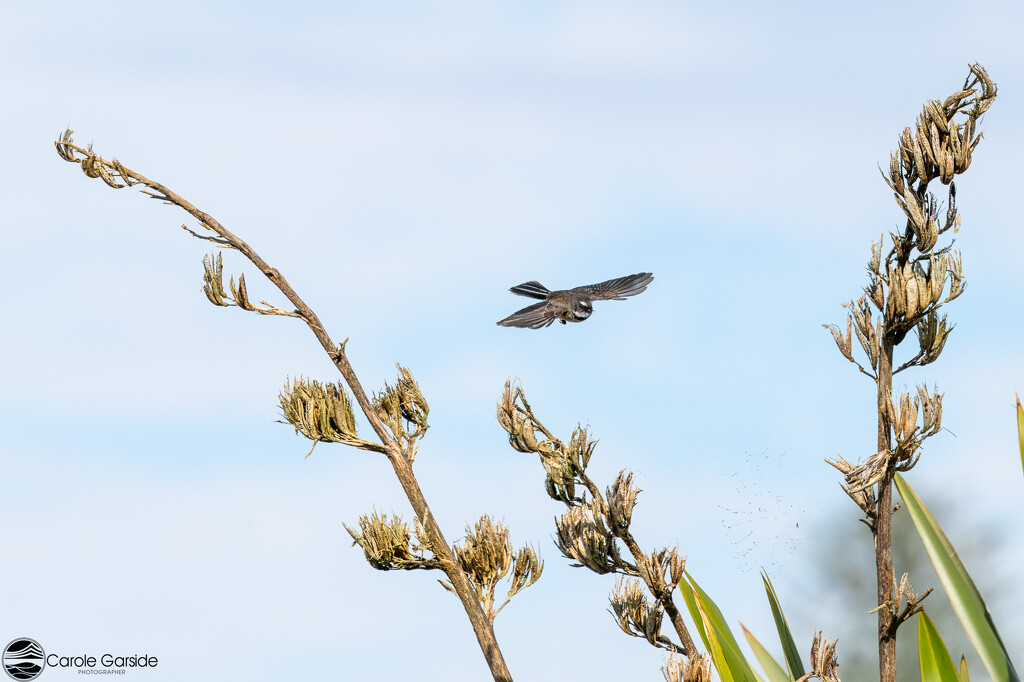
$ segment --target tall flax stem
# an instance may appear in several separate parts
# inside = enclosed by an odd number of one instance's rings
[[[892,612],[887,604],[892,600],[895,589],[892,538],[892,518],[893,512],[892,493],[893,468],[890,464],[878,485],[877,515],[872,528],[874,539],[878,604],[883,606],[877,610],[878,622],[878,642],[880,682],[896,682],[896,643]],[[888,413],[888,404],[891,399],[893,346],[891,337],[883,335],[877,378],[878,425],[877,442],[878,452],[891,450],[890,427]]]
[[[938,358],[952,328],[937,311],[964,291],[964,281],[959,253],[952,250],[953,243],[939,247],[938,240],[943,233],[958,232],[961,222],[956,203],[955,176],[967,170],[982,136],[976,125],[995,100],[997,87],[980,64],[973,64],[962,88],[943,100],[927,100],[913,128],[905,127],[883,177],[907,219],[903,233],[891,233],[892,249],[883,257],[884,241],[875,242],[868,266],[869,282],[862,297],[850,302],[845,335],[837,325],[827,325],[842,355],[877,383],[877,452],[856,466],[842,458],[828,461],[846,476],[845,491],[860,507],[873,534],[876,567],[879,668],[881,682],[896,682],[896,637],[899,626],[921,610],[920,603],[930,590],[918,597],[903,579],[897,595],[892,547],[893,483],[895,472],[912,470],[921,456],[921,443],[940,431],[942,394],[919,385],[916,397],[905,393],[893,399],[893,375],[907,368],[930,364]],[[893,367],[894,350],[913,330],[916,334],[920,350],[898,368]],[[940,215],[940,203],[927,186],[936,178],[949,187],[945,216]],[[851,331],[855,321],[858,339],[868,359],[867,368],[853,356]],[[874,310],[882,314],[880,322],[873,321]]]
[[[431,511],[413,473],[411,460],[407,458],[400,445],[382,422],[361,384],[345,353],[344,344],[336,345],[313,310],[302,300],[279,271],[265,262],[253,248],[228,230],[215,219],[166,187],[124,166],[117,161],[106,161],[89,150],[73,145],[70,129],[57,144],[58,151],[64,160],[80,163],[88,176],[101,178],[111,187],[122,187],[137,184],[143,185],[147,194],[186,211],[218,237],[199,237],[240,252],[268,278],[295,307],[294,312],[282,311],[278,313],[303,319],[344,378],[357,402],[379,439],[401,485],[429,540],[431,548],[465,610],[495,682],[511,682],[511,676],[496,640],[491,622],[486,616],[465,574],[458,563]]]

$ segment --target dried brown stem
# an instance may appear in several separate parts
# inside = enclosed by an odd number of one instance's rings
[[[684,620],[672,597],[673,586],[666,583],[662,574],[653,570],[648,556],[644,553],[628,528],[613,527],[609,529],[613,535],[623,541],[636,563],[632,565],[627,562],[623,562],[628,568],[632,568],[648,589],[651,595],[661,604],[669,618],[680,640],[680,645],[674,645],[685,657],[693,656],[697,651]],[[580,472],[576,475],[598,504],[600,509],[607,510],[608,505],[595,482],[587,476],[585,472]],[[536,419],[535,424],[550,438],[554,438]]]
[[[961,294],[965,287],[959,254],[951,249],[953,243],[937,249],[938,236],[960,227],[954,177],[969,169],[972,153],[982,138],[976,124],[996,98],[996,85],[979,64],[972,64],[963,88],[943,101],[927,101],[913,128],[905,127],[884,178],[906,218],[904,231],[891,234],[892,247],[883,259],[881,240],[873,245],[865,296],[848,305],[851,310],[845,334],[835,325],[827,325],[842,355],[867,373],[852,355],[851,322],[855,322],[858,340],[869,359],[877,386],[877,452],[856,466],[841,458],[829,462],[847,477],[843,488],[865,513],[865,522],[873,533],[876,565],[879,668],[881,682],[896,682],[896,638],[898,627],[915,612],[921,599],[911,592],[902,613],[898,608],[909,585],[905,577],[897,594],[892,549],[893,483],[895,471],[908,471],[918,462],[922,441],[940,431],[942,394],[919,387],[916,399],[906,393],[893,400],[893,374],[911,367],[927,365],[939,358],[951,328],[935,311]],[[894,350],[912,330],[917,332],[919,351],[894,371]],[[935,178],[949,187],[945,218],[940,218],[938,201],[928,187]],[[881,322],[872,322],[873,309],[881,314]]]
[[[637,611],[639,595],[629,589],[612,599],[613,613],[618,618],[620,627],[628,634],[644,637],[652,644],[691,658],[698,653],[680,613],[672,598],[672,593],[684,570],[685,560],[673,549],[665,549],[646,556],[628,529],[638,490],[632,484],[632,474],[622,471],[605,495],[585,471],[597,442],[589,438],[587,428],[578,426],[568,444],[562,442],[536,417],[520,386],[508,379],[497,407],[497,419],[509,436],[510,445],[519,452],[538,454],[547,475],[545,483],[548,495],[566,505],[569,511],[557,521],[558,535],[556,542],[564,555],[600,574],[617,573],[641,579],[650,595],[657,601],[657,614],[668,613],[681,643],[676,645],[667,637],[656,635],[661,623],[661,615],[654,620],[646,620],[651,614],[646,603]],[[634,564],[621,556],[616,539],[621,540],[629,551]],[[649,627],[638,627],[639,620],[629,615],[641,612]],[[578,485],[587,491],[576,493]],[[546,440],[539,439],[537,432],[542,433]]]
[[[653,596],[660,602],[669,618],[680,640],[680,648],[683,655],[690,657],[697,653],[696,648],[680,612],[672,597],[673,586],[666,584],[661,574],[650,569],[650,560],[642,551],[630,532],[626,529],[625,533],[615,535],[621,538],[638,565],[645,566],[649,569],[640,571],[640,576]]]
[[[894,578],[892,536],[892,484],[894,469],[890,463],[878,485],[878,497],[875,517],[871,526],[874,537],[878,604],[886,604],[892,597],[894,590]],[[877,446],[879,451],[891,450],[890,431],[887,408],[892,389],[892,362],[894,345],[890,335],[883,335],[883,346],[879,361],[877,396],[878,404],[878,421]],[[896,634],[892,624],[893,616],[889,609],[883,607],[877,611],[880,682],[896,682]]]
[[[231,232],[215,219],[170,189],[124,166],[116,160],[108,161],[93,153],[91,148],[83,148],[74,144],[69,129],[56,144],[58,153],[67,161],[81,164],[84,172],[91,177],[101,177],[110,187],[118,188],[140,184],[145,194],[186,211],[204,227],[218,236],[206,237],[184,228],[195,236],[239,251],[273,283],[295,308],[294,316],[302,318],[344,378],[362,411],[380,440],[384,451],[417,517],[424,527],[431,548],[464,607],[494,680],[501,682],[511,682],[511,676],[499,647],[492,627],[475,595],[466,575],[459,566],[454,555],[432,513],[413,473],[411,459],[379,418],[346,355],[344,344],[336,345],[315,313],[299,296],[279,271],[268,264],[251,246]]]

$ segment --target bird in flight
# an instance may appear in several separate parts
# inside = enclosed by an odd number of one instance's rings
[[[593,310],[592,303],[596,300],[623,300],[627,297],[642,293],[653,280],[652,273],[640,273],[587,286],[582,286],[567,290],[550,291],[537,281],[530,281],[510,288],[511,293],[541,300],[541,302],[529,306],[496,323],[500,326],[536,329],[549,326],[557,319],[563,324],[570,322],[580,322],[591,316]]]

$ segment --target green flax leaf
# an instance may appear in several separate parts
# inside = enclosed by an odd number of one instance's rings
[[[900,474],[895,474],[894,481],[954,610],[963,627],[994,682],[1021,682],[997,631],[983,599],[942,529],[920,499]]]
[[[770,682],[793,682],[788,672],[780,666],[753,634],[748,631],[741,623],[741,627],[748,643]]]
[[[698,628],[718,673],[723,682],[757,682],[760,678],[746,660],[720,609],[688,573],[684,573],[679,585],[692,617]]]
[[[766,574],[762,571],[762,577],[770,604],[781,644],[785,655],[787,665],[791,679],[797,679],[805,675],[799,652],[783,613],[773,586]]]
[[[954,665],[947,648],[934,625],[926,613],[923,611],[918,614],[918,647],[922,682],[960,682],[960,678]]]

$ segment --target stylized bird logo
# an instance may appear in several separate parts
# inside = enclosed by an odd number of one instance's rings
[[[563,324],[570,322],[580,322],[590,317],[593,311],[592,302],[596,300],[623,300],[627,297],[642,293],[653,280],[652,273],[640,273],[610,280],[601,283],[564,290],[551,291],[536,281],[530,281],[510,288],[510,292],[519,295],[538,299],[542,301],[529,306],[498,322],[500,326],[536,329],[549,326],[557,319]]]

